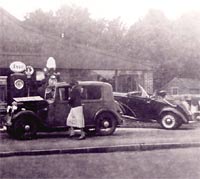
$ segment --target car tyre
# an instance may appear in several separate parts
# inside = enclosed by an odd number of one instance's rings
[[[21,118],[17,119],[14,123],[14,136],[18,139],[24,140],[28,140],[33,139],[36,135],[37,130],[37,126],[36,122],[32,119],[26,118]]]
[[[10,137],[14,137],[14,130],[12,126],[7,126],[7,132]]]
[[[96,134],[96,129],[94,128],[85,128],[84,130],[88,136],[92,136]]]
[[[179,128],[182,124],[181,120],[180,119],[176,114],[169,112],[170,113],[166,113],[161,116],[161,118],[160,123],[163,128],[166,129],[170,130],[171,129],[175,129]]]
[[[116,119],[111,113],[107,112],[103,112],[97,116],[96,123],[96,130],[97,134],[101,135],[102,136],[110,135],[113,134],[116,129],[117,123]]]

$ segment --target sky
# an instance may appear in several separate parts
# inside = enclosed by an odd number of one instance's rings
[[[120,17],[122,21],[126,24],[132,24],[139,19],[143,17],[147,13],[149,9],[155,9],[162,10],[166,16],[170,19],[175,19],[181,16],[182,14],[193,11],[200,11],[200,0],[0,0],[0,6],[22,21],[24,16],[28,13],[40,8],[44,11],[48,11],[51,10],[55,11],[63,5],[65,4],[69,5],[73,4],[82,7],[87,8],[91,15],[91,17],[96,19],[103,18],[110,20]]]

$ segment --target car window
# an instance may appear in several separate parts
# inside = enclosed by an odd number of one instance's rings
[[[69,88],[67,87],[60,87],[59,89],[58,87],[59,100],[62,101],[67,101],[69,97]]]
[[[91,100],[101,99],[101,86],[83,86],[82,89],[83,87],[82,95],[82,99],[86,99]]]
[[[45,99],[49,100],[53,100],[55,96],[55,88],[53,87],[47,87],[45,90]]]

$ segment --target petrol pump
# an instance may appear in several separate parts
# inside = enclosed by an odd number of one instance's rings
[[[30,95],[30,86],[32,79],[33,78],[31,78],[34,72],[34,71],[33,67],[25,65],[24,63],[19,61],[15,61],[10,64],[10,70],[14,73],[10,74],[10,75],[8,79],[8,103],[11,103],[15,97],[25,97]]]
[[[46,64],[46,67],[42,70],[35,71],[33,67],[29,65],[24,64],[23,62],[17,61],[12,62],[9,67],[11,72],[10,76],[9,74],[5,79],[0,79],[0,88],[2,92],[3,87],[5,88],[1,95],[4,100],[2,103],[0,99],[0,128],[6,112],[7,105],[11,105],[12,101],[13,103],[13,98],[17,97],[21,97],[38,96],[44,97],[44,93],[42,94],[38,92],[41,91],[45,91],[47,87],[52,86],[56,83],[59,79],[60,74],[56,72],[56,63],[54,58],[53,57],[49,57]]]
[[[8,97],[9,95],[9,102],[12,102],[14,97],[20,97],[35,96],[40,95],[37,90],[41,87],[46,88],[47,86],[51,86],[58,81],[59,81],[60,74],[56,71],[56,63],[54,58],[53,57],[49,57],[46,64],[46,67],[41,71],[43,75],[41,79],[41,72],[40,74],[40,80],[38,77],[38,71],[35,72],[35,71],[32,66],[28,65],[25,65],[24,63],[17,61],[10,64],[10,69],[13,73],[10,75],[8,84],[9,92]],[[45,97],[43,96],[42,96],[40,97]]]

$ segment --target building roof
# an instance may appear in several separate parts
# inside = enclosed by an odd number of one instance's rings
[[[173,79],[162,88],[162,89],[166,89],[168,87],[179,87],[187,89],[187,88],[200,89],[200,80],[196,79],[186,78],[180,78],[176,77]]]
[[[0,47],[0,68],[7,68],[11,62],[16,61],[23,61],[26,65],[30,65],[36,68],[42,68],[46,66],[46,62],[49,57],[52,56],[56,59],[57,68],[74,69],[82,69],[105,70],[152,70],[152,66],[148,63],[142,62],[138,62],[138,60],[125,58],[117,54],[112,54],[106,51],[100,50],[93,47],[87,47],[83,45],[67,41],[54,34],[44,34],[39,30],[29,26],[26,26],[20,21],[6,11],[0,7],[0,21],[1,26],[0,35],[3,39],[0,39],[2,45],[10,42],[11,46],[9,50],[1,50],[4,49]],[[36,49],[36,53],[28,52],[25,50],[28,45]],[[13,51],[14,47],[12,47],[12,43],[17,43],[17,46],[19,46],[19,50]]]

